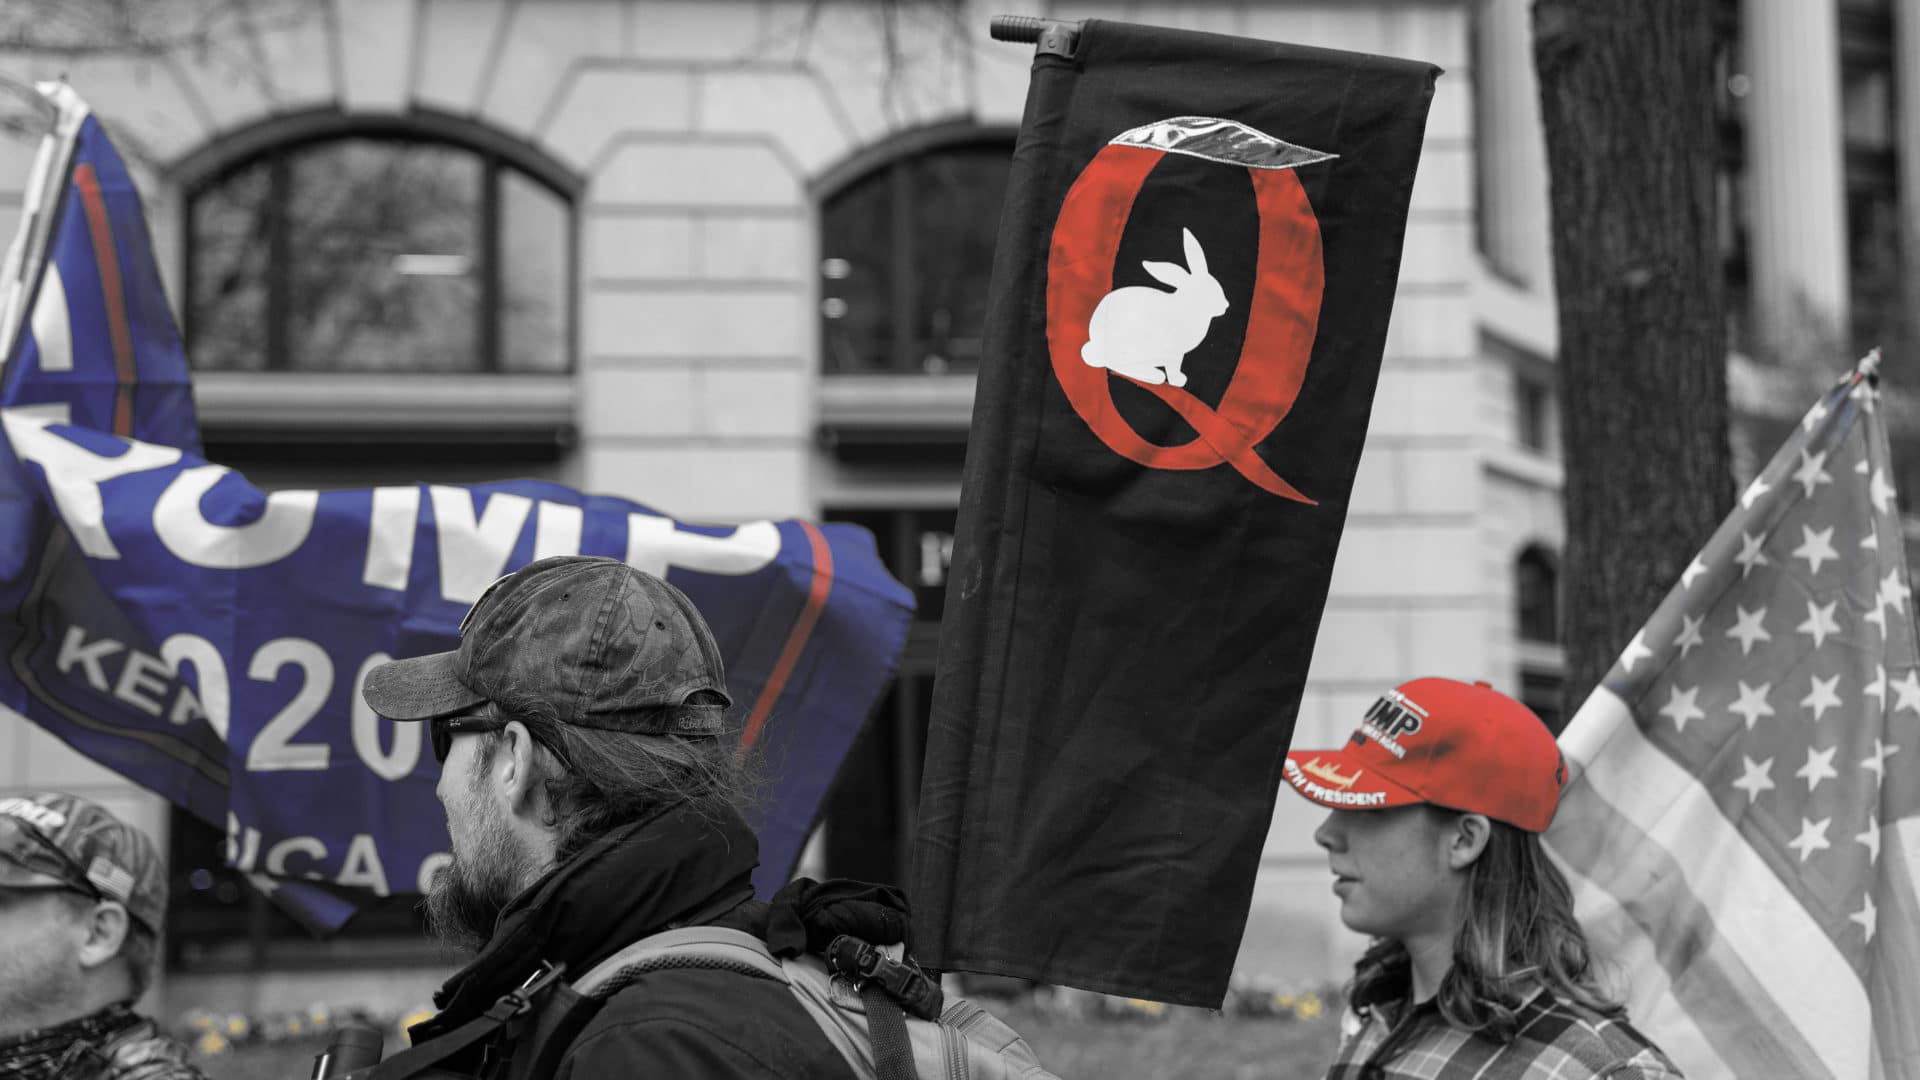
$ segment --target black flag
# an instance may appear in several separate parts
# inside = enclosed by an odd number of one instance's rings
[[[1000,231],[935,688],[912,880],[919,955],[934,968],[991,972],[1177,1003],[1219,1006],[1236,955],[1367,426],[1397,277],[1409,197],[1437,69],[1427,64],[1206,34],[1086,21],[1071,56],[1037,54]]]

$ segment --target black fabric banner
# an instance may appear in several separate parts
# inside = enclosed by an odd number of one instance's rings
[[[934,968],[997,973],[1170,1002],[1219,1007],[1237,951],[1367,426],[1398,273],[1407,209],[1437,68],[1427,64],[1184,31],[1086,21],[1073,58],[1037,55],[1000,230],[933,704],[911,887],[919,957]]]

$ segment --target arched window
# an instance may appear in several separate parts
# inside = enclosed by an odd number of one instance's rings
[[[823,199],[821,218],[821,321],[823,368],[829,374],[939,374],[977,371],[996,231],[1011,163],[1012,135],[975,129],[925,132],[888,146],[882,158],[856,161]]]
[[[1523,641],[1555,645],[1560,641],[1557,567],[1553,554],[1537,544],[1522,551],[1515,563],[1515,582],[1520,637]]]
[[[276,119],[187,163],[182,170],[186,209],[185,331],[194,368],[209,371],[375,372],[565,372],[572,366],[573,181],[535,153],[467,122],[431,115],[359,118],[328,111]]]

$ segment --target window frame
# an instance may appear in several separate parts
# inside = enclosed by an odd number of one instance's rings
[[[1512,559],[1515,595],[1514,611],[1517,640],[1530,645],[1562,646],[1562,615],[1563,585],[1559,558],[1555,551],[1543,542],[1525,544]],[[1542,600],[1548,606],[1545,615],[1550,616],[1551,627],[1530,626],[1529,614],[1533,614],[1529,600]],[[1529,597],[1527,576],[1530,572],[1542,574],[1548,593],[1543,597]],[[1535,630],[1545,630],[1546,636],[1535,636]]]
[[[889,304],[895,311],[908,313],[894,318],[885,365],[869,370],[839,370],[831,366],[826,346],[827,326],[819,301],[814,305],[814,347],[819,350],[819,370],[824,379],[875,377],[890,379],[906,377],[925,379],[958,376],[971,381],[974,372],[927,373],[905,362],[913,352],[912,296],[918,295],[917,261],[911,247],[915,191],[904,182],[906,169],[918,158],[960,147],[1003,145],[1011,158],[1019,130],[1016,125],[979,123],[969,118],[910,130],[859,152],[826,171],[808,186],[815,213],[813,230],[816,250],[816,276],[827,245],[824,224],[827,204],[858,184],[885,172],[892,189],[893,249],[890,253],[890,271],[904,267],[906,272],[890,272]]]
[[[579,369],[580,204],[586,180],[544,152],[498,130],[452,114],[417,107],[401,114],[351,113],[332,107],[279,115],[233,133],[182,159],[170,171],[180,196],[181,300],[179,305],[183,341],[193,342],[194,286],[197,254],[193,228],[197,202],[203,195],[240,172],[267,162],[270,184],[281,191],[288,180],[289,155],[326,143],[351,139],[451,147],[475,154],[482,165],[482,187],[478,241],[482,266],[479,299],[475,307],[480,363],[478,370],[453,372],[304,371],[297,374],[363,378],[393,375],[443,377],[553,376],[551,372],[514,372],[502,370],[500,182],[506,169],[517,172],[558,197],[565,206],[563,376],[570,377]],[[286,220],[276,214],[269,239],[266,365],[259,371],[238,374],[290,375],[285,302],[287,291]]]

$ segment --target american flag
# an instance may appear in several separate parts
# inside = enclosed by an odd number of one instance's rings
[[[1547,841],[1575,888],[1578,912],[1601,956],[1617,966],[1632,1018],[1693,1077],[1818,1077],[1920,1080],[1920,674],[1901,525],[1871,357],[1816,403],[1569,725],[1560,742],[1573,774]]]

